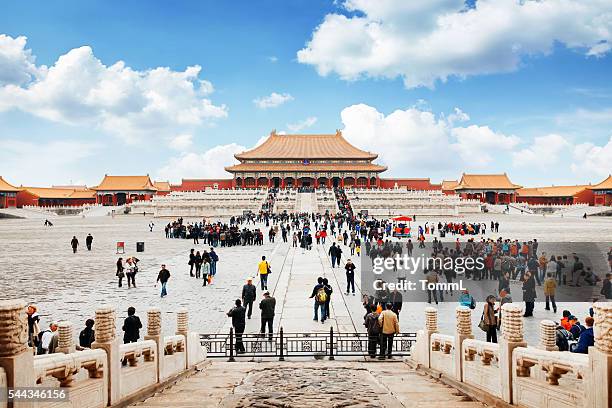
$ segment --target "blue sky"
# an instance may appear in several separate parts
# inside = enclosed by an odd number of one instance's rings
[[[596,17],[612,13],[610,2],[594,1],[587,5],[557,0],[510,2],[479,1],[469,10],[458,0],[437,0],[417,5],[398,0],[294,1],[202,1],[106,1],[14,2],[3,5],[0,27],[0,174],[16,185],[42,185],[76,183],[96,184],[104,174],[149,174],[158,179],[171,179],[224,176],[223,165],[231,165],[233,153],[252,146],[273,129],[290,133],[329,133],[341,128],[348,139],[362,148],[381,153],[380,161],[389,166],[388,176],[431,177],[433,181],[460,177],[461,172],[507,172],[515,182],[525,185],[563,184],[597,182],[612,171],[612,93],[611,23]]]

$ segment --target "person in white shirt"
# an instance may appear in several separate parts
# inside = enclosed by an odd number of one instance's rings
[[[54,353],[58,345],[58,334],[57,330],[58,328],[57,324],[54,322],[49,325],[49,329],[44,331],[42,335],[41,340],[39,354],[50,354]]]

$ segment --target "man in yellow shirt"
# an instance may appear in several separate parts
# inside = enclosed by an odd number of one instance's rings
[[[385,360],[385,354],[388,359],[392,359],[392,354],[393,338],[395,334],[399,334],[400,331],[399,326],[399,321],[397,315],[392,310],[392,303],[387,303],[384,310],[378,318],[378,322],[381,329],[381,353],[378,359]]]
[[[260,278],[261,286],[261,290],[268,290],[267,284],[267,280],[268,276],[271,271],[270,264],[266,261],[266,257],[262,255],[262,260],[258,265],[258,271]]]

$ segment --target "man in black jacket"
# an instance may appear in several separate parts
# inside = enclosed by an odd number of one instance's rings
[[[124,331],[124,335],[123,340],[125,344],[138,341],[140,336],[139,335],[139,331],[142,327],[142,324],[138,316],[135,315],[135,307],[128,307],[128,317],[124,321],[122,329]]]
[[[247,282],[243,287],[242,294],[242,301],[246,309],[247,307],[247,315],[248,319],[251,319],[253,302],[256,300],[256,286],[252,284],[253,279],[248,277]]]
[[[232,325],[234,329],[236,341],[235,347],[237,354],[243,354],[245,350],[242,340],[242,336],[244,332],[246,324],[245,319],[246,308],[242,306],[240,298],[235,301],[235,307],[230,310],[227,314],[227,316],[232,318]]]
[[[270,294],[267,290],[263,295],[264,299],[261,300],[259,307],[261,310],[261,328],[260,332],[263,338],[265,335],[265,329],[266,325],[268,326],[269,340],[272,341],[273,326],[273,322],[275,314],[275,308],[276,302],[275,298],[270,296]]]
[[[86,238],[86,246],[88,251],[91,251],[93,239],[93,236],[90,234],[88,234]]]

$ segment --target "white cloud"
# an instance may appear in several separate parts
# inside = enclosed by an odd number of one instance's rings
[[[458,122],[465,122],[470,120],[470,116],[459,108],[455,107],[453,113],[449,114],[447,118],[448,121],[451,125]]]
[[[510,151],[520,143],[520,139],[513,135],[507,136],[501,133],[493,131],[487,126],[482,126],[472,125],[467,127],[461,127],[453,128],[451,132],[457,141],[452,146],[460,155],[464,162],[474,167],[483,167],[493,162],[494,159],[498,158],[505,152]]]
[[[171,139],[168,145],[171,148],[175,150],[184,151],[191,147],[193,143],[193,138],[191,134],[183,134],[175,136]]]
[[[82,177],[80,166],[83,160],[91,158],[103,147],[99,144],[92,142],[86,142],[79,140],[70,140],[52,141],[44,143],[36,142],[30,142],[14,139],[0,139],[0,161],[3,165],[3,177],[13,183],[34,186],[58,184],[70,184],[67,174],[71,177]]]
[[[30,50],[25,49],[27,38],[23,36],[14,38],[0,33],[0,87],[10,84],[19,85],[30,82],[34,78],[41,74],[46,70],[46,66],[36,67],[35,63],[35,59]]]
[[[270,56],[267,58],[269,62],[274,63],[278,62],[278,57],[274,56]]]
[[[528,147],[513,153],[513,163],[515,167],[537,168],[540,170],[548,170],[559,163],[561,157],[571,146],[564,136],[556,134],[550,134],[545,136],[535,137],[533,143]]]
[[[215,119],[227,117],[227,108],[223,105],[214,105],[208,96],[213,90],[212,83],[199,78],[201,66],[190,66],[181,72],[162,67],[142,71],[134,70],[121,61],[109,66],[103,64],[88,46],[73,49],[62,55],[50,68],[34,66],[31,51],[25,49],[25,38],[19,36],[12,44],[4,38],[0,43],[0,55],[15,48],[14,42],[18,41],[18,58],[12,58],[23,62],[14,70],[22,76],[10,74],[9,80],[4,79],[5,85],[0,87],[0,110],[18,109],[46,119],[67,124],[89,126],[101,129],[130,143],[139,142],[155,137],[168,137],[180,132],[187,132],[198,126],[213,124]]]
[[[350,142],[363,149],[378,153],[380,162],[388,166],[390,170],[390,174],[394,172],[399,175],[414,174],[422,174],[427,170],[440,169],[440,162],[448,163],[448,167],[454,167],[457,172],[461,166],[455,166],[456,161],[453,157],[449,147],[450,128],[447,122],[442,118],[437,117],[433,113],[413,108],[405,110],[396,110],[386,116],[375,108],[364,104],[350,106],[342,110],[341,118],[344,125],[343,134]]]
[[[294,99],[290,94],[286,93],[279,94],[273,91],[269,96],[257,98],[252,101],[257,107],[261,109],[274,108],[279,106]]]
[[[202,153],[184,153],[179,156],[170,158],[165,166],[157,171],[156,179],[167,180],[177,182],[184,178],[228,178],[231,176],[223,168],[237,163],[234,154],[244,151],[246,148],[235,143],[216,146]]]
[[[573,161],[571,165],[571,170],[581,176],[592,177],[598,177],[602,179],[612,173],[612,137],[612,135],[604,146],[598,146],[591,143],[584,143],[574,146],[573,153]]]
[[[328,14],[313,33],[310,41],[297,54],[299,62],[315,66],[320,76],[336,72],[342,79],[353,80],[366,76],[391,78],[402,77],[406,87],[433,86],[437,80],[445,81],[452,76],[461,78],[472,75],[508,72],[518,69],[524,56],[551,53],[556,42],[591,56],[602,56],[610,51],[612,42],[612,3],[608,0],[564,0],[518,1],[478,0],[472,8],[466,8],[464,0],[436,0],[423,2],[399,0],[346,0],[341,4],[351,15]]]
[[[293,124],[287,124],[287,129],[292,132],[298,132],[304,129],[308,128],[312,126],[317,122],[317,118],[315,117],[308,117],[308,118]]]

